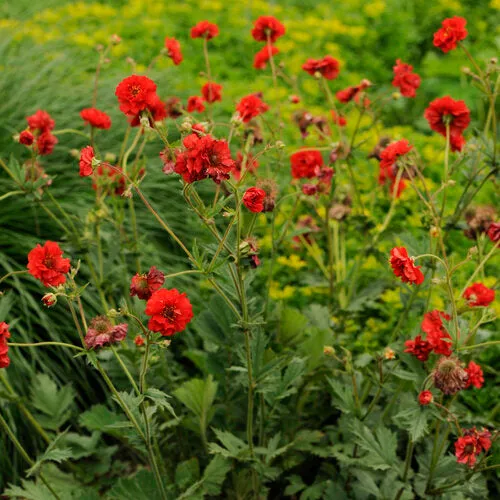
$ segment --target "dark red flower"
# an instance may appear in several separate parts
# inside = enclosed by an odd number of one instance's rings
[[[473,468],[476,462],[477,450],[477,439],[473,436],[467,435],[465,436],[459,437],[455,444],[455,454],[458,463],[462,463],[467,465],[468,467]]]
[[[352,86],[345,89],[341,90],[336,93],[336,97],[339,101],[343,103],[347,103],[354,99],[359,103],[359,97],[362,92],[372,84],[369,80],[363,79],[358,86]]]
[[[82,177],[86,176],[90,176],[93,172],[93,168],[95,155],[94,150],[91,146],[86,146],[81,150],[79,164],[80,170],[79,172]]]
[[[417,335],[414,340],[409,340],[405,341],[406,348],[404,352],[409,353],[416,357],[420,361],[424,362],[427,361],[429,356],[432,351],[432,347],[428,341],[422,339],[420,335]]]
[[[265,112],[269,109],[269,106],[261,100],[259,96],[255,94],[250,94],[250,95],[243,97],[237,105],[236,108],[241,118],[244,123],[248,123],[251,119]]]
[[[291,155],[290,159],[291,163],[291,169],[292,177],[297,179],[304,178],[312,178],[316,176],[317,168],[323,167],[323,158],[319,150],[301,150]]]
[[[142,300],[148,300],[154,292],[161,288],[165,280],[164,274],[154,266],[152,266],[147,273],[137,274],[132,278],[130,286],[130,296],[136,296]]]
[[[58,143],[57,137],[53,135],[48,131],[44,131],[44,132],[40,134],[37,138],[35,149],[38,154],[43,156],[51,154],[54,150],[54,146]]]
[[[424,115],[428,122],[431,129],[446,137],[446,124],[449,123],[450,136],[461,136],[463,132],[468,126],[470,122],[470,112],[464,101],[460,100],[456,101],[449,96],[435,99],[429,105],[425,111]]]
[[[425,314],[420,328],[427,334],[427,340],[431,345],[435,353],[446,356],[450,356],[452,353],[452,348],[451,337],[444,327],[441,317],[448,321],[451,320],[451,316],[442,311],[434,310]]]
[[[331,110],[331,115],[333,122],[341,127],[343,127],[347,125],[347,121],[345,117],[340,114],[338,114],[333,110]]]
[[[243,203],[247,209],[254,213],[258,213],[263,211],[264,207],[264,199],[266,195],[264,190],[256,187],[252,187],[247,189],[242,199]]]
[[[115,94],[118,98],[120,110],[128,116],[132,115],[133,116],[138,115],[141,111],[146,110],[156,96],[156,85],[152,80],[145,76],[132,75],[122,80],[118,85],[115,91]]]
[[[416,91],[419,87],[421,82],[420,76],[416,73],[412,73],[414,67],[403,62],[399,59],[396,59],[396,64],[393,68],[394,74],[394,78],[392,82],[392,85],[399,88],[402,96],[412,98],[416,96]]]
[[[20,133],[19,138],[19,143],[27,146],[31,146],[33,144],[34,140],[34,136],[29,130],[25,130]]]
[[[466,387],[470,387],[472,385],[478,389],[482,387],[484,383],[484,379],[483,372],[480,366],[473,361],[470,361],[466,369],[468,376]]]
[[[8,352],[9,348],[7,342],[10,337],[9,326],[6,322],[0,322],[0,368],[7,368],[10,364],[10,360],[8,356]]]
[[[308,196],[311,196],[317,194],[318,190],[317,185],[313,184],[309,184],[307,183],[301,186],[302,193]]]
[[[192,306],[185,293],[180,293],[175,289],[170,290],[164,289],[160,289],[153,293],[146,305],[145,314],[151,317],[148,324],[148,328],[152,331],[159,332],[164,336],[170,336],[177,332],[182,332],[193,317]]]
[[[267,179],[259,179],[257,183],[257,188],[264,190],[265,196],[263,202],[263,212],[270,212],[274,210],[276,202],[276,198],[278,193],[277,184],[274,179],[269,178]]]
[[[204,111],[205,109],[204,101],[202,97],[198,96],[191,96],[188,98],[187,105],[187,112],[192,113],[192,112],[196,112],[200,113]]]
[[[491,446],[491,434],[488,430],[483,427],[482,431],[478,431],[475,426],[471,428],[463,430],[463,436],[470,436],[476,439],[476,454],[480,454],[481,452],[485,452],[489,450]]]
[[[279,53],[279,49],[275,46],[265,45],[262,49],[257,52],[254,57],[253,67],[257,69],[265,69],[268,62],[272,54],[273,57]]]
[[[164,42],[168,57],[173,61],[174,65],[178,65],[182,62],[183,58],[181,51],[180,43],[177,39],[173,38],[166,37]]]
[[[201,21],[191,28],[191,38],[195,39],[196,38],[205,38],[209,40],[219,35],[219,29],[217,25],[204,20],[205,21]]]
[[[127,334],[128,324],[124,323],[114,326],[106,316],[98,316],[92,320],[85,336],[84,341],[87,349],[94,349],[118,343],[124,340]]]
[[[29,252],[27,268],[31,275],[42,282],[44,286],[58,286],[65,283],[66,279],[65,274],[69,272],[70,266],[70,258],[62,258],[63,252],[56,242],[47,241],[42,248],[39,244]]]
[[[308,59],[306,63],[303,64],[302,69],[311,75],[314,76],[316,72],[320,73],[325,79],[331,80],[337,78],[340,70],[340,64],[338,60],[329,55],[325,55],[322,59],[314,60],[316,59]]]
[[[183,115],[183,107],[180,98],[174,96],[168,98],[165,103],[166,109],[166,117],[173,119],[175,119]]]
[[[428,390],[425,390],[420,392],[418,399],[420,405],[424,406],[428,405],[433,401],[433,397],[432,392]]]
[[[222,86],[214,82],[209,82],[204,84],[201,90],[202,95],[204,100],[209,103],[213,103],[217,101],[222,101]]]
[[[442,26],[434,35],[433,42],[434,46],[441,49],[445,53],[456,48],[458,42],[464,40],[468,33],[465,27],[467,22],[464,18],[456,16],[446,19],[442,22]]]
[[[111,126],[111,120],[109,116],[104,112],[96,108],[92,107],[83,109],[80,113],[81,118],[85,121],[85,123],[95,128],[102,129],[109,129]]]
[[[495,243],[499,241],[500,241],[500,223],[491,223],[488,228],[487,233],[488,236],[491,241]]]
[[[390,143],[380,154],[379,175],[378,181],[381,185],[385,184],[390,179],[390,190],[391,196],[394,191],[397,178],[398,168],[398,162],[401,158],[404,162],[405,155],[410,152],[413,148],[406,139]],[[401,177],[398,185],[396,196],[399,197],[407,185]]]
[[[139,347],[143,346],[145,342],[144,338],[141,335],[137,335],[134,340],[135,345],[138,347]]]
[[[259,162],[255,159],[251,153],[246,154],[246,159],[244,162],[244,156],[239,150],[237,155],[232,172],[231,172],[237,182],[240,180],[242,172],[247,171],[252,174],[255,174],[259,166]]]
[[[275,43],[278,38],[284,35],[286,30],[284,25],[273,16],[261,16],[254,22],[254,27],[251,31],[252,37],[257,41],[267,42],[268,40],[272,43]]]
[[[495,291],[487,287],[481,283],[477,282],[467,288],[462,296],[468,301],[469,306],[487,307],[490,303],[494,301],[495,297]]]
[[[405,247],[396,247],[391,250],[390,264],[396,277],[400,277],[403,283],[417,284],[418,285],[424,281],[424,276],[420,269],[421,266],[415,266],[413,259],[409,257]]]
[[[53,130],[55,126],[55,121],[51,118],[50,114],[45,111],[41,110],[37,110],[34,114],[26,118],[29,127],[32,132],[37,131],[40,133]]]
[[[126,186],[126,179],[125,177],[117,167],[112,168],[111,166],[104,164],[100,164],[94,171],[94,177],[92,187],[95,190],[103,190],[106,194],[120,196],[125,192]]]

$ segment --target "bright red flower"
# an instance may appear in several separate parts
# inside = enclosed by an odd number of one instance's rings
[[[448,321],[451,320],[451,316],[442,311],[434,310],[425,314],[420,328],[427,334],[427,340],[431,345],[435,353],[446,356],[450,356],[452,353],[452,348],[451,337],[444,327],[441,317]]]
[[[495,243],[499,241],[500,241],[500,223],[491,223],[488,228],[487,233],[488,236],[491,241]]]
[[[394,78],[392,82],[392,85],[399,88],[402,96],[412,98],[416,96],[416,91],[419,87],[421,82],[420,76],[416,73],[412,73],[414,67],[403,62],[399,59],[396,59],[396,64],[393,68],[394,74]]]
[[[462,150],[466,143],[465,138],[461,135],[450,135],[450,143],[451,151],[453,152],[457,152],[462,151]]]
[[[413,146],[409,144],[408,140],[402,139],[404,140],[397,141],[390,144],[380,153],[379,176],[379,184],[384,185],[387,180],[391,180],[390,189],[391,196],[394,191],[395,183],[397,179],[398,165],[398,160],[403,157],[412,150]],[[405,188],[407,184],[400,178],[399,184],[397,187],[397,197],[399,197]]]
[[[274,46],[265,45],[262,49],[257,52],[254,57],[253,67],[257,69],[265,69],[268,62],[271,56],[275,56],[279,53],[279,49]]]
[[[261,213],[264,209],[264,199],[266,196],[266,192],[262,189],[256,187],[252,187],[247,189],[242,199],[243,203],[247,209],[254,213]]]
[[[323,167],[323,158],[319,150],[301,150],[291,155],[290,159],[291,163],[291,171],[292,177],[296,179],[305,178],[312,178],[316,176],[317,168]]]
[[[29,130],[25,130],[20,133],[19,138],[19,143],[27,146],[31,146],[33,144],[34,140],[34,136]]]
[[[167,110],[167,104],[164,102],[155,94],[155,95],[151,97],[150,101],[147,106],[146,110],[148,111],[149,123],[151,127],[154,127],[154,123],[161,121],[166,118],[170,114]],[[134,116],[129,115],[129,121],[131,126],[134,127],[139,126],[141,122],[141,115],[144,111],[143,111]]]
[[[489,450],[491,446],[491,434],[488,430],[483,427],[482,431],[478,431],[475,427],[468,429],[464,429],[463,432],[464,436],[471,436],[476,439],[476,454],[480,454],[481,452],[485,452]]]
[[[250,95],[243,97],[237,105],[236,109],[239,113],[240,117],[244,123],[248,123],[251,119],[265,112],[269,109],[269,106],[261,100],[259,96],[255,94],[250,94]]]
[[[463,132],[468,126],[470,122],[470,112],[464,101],[460,100],[456,101],[449,96],[438,98],[431,102],[425,111],[424,115],[428,122],[431,129],[446,137],[446,123],[449,123],[450,132],[450,136],[461,136]]]
[[[495,291],[487,287],[481,283],[474,283],[465,290],[463,296],[468,302],[469,306],[487,307],[490,303],[494,301],[495,297]]]
[[[115,94],[118,98],[120,110],[127,115],[137,115],[142,111],[147,109],[156,96],[156,85],[152,80],[145,76],[132,75],[122,80],[118,85],[115,91]]]
[[[85,123],[95,128],[102,129],[109,129],[111,126],[111,120],[109,116],[104,112],[96,108],[92,107],[83,109],[80,113],[81,118],[85,121]]]
[[[432,346],[426,340],[422,340],[421,335],[417,335],[414,340],[409,340],[405,341],[406,348],[404,352],[409,353],[416,357],[420,361],[424,362],[427,361],[429,356],[432,351]]]
[[[237,157],[232,172],[231,172],[234,177],[236,181],[239,181],[241,177],[242,171],[247,171],[252,174],[255,174],[258,168],[259,164],[258,160],[255,159],[251,153],[247,153],[245,165],[243,165],[244,155],[239,151],[237,154]]]
[[[343,103],[347,103],[354,99],[359,103],[359,98],[361,93],[372,84],[369,80],[363,79],[358,86],[352,86],[345,89],[341,90],[336,93],[336,97],[339,101]],[[366,108],[366,102],[364,102]]]
[[[334,110],[331,110],[331,116],[334,123],[335,123],[341,127],[343,127],[347,125],[347,121],[346,118],[342,115],[341,114],[337,114]]]
[[[168,57],[173,61],[174,65],[178,65],[182,62],[183,58],[181,51],[180,43],[177,39],[173,38],[166,37],[164,42]]]
[[[473,468],[476,462],[476,456],[478,455],[477,440],[474,436],[467,435],[465,436],[459,437],[455,444],[455,454],[458,463],[462,463],[467,465],[468,467]]]
[[[94,177],[92,187],[95,190],[103,190],[106,194],[120,196],[125,192],[126,186],[126,179],[122,173],[115,168],[105,164],[100,164],[94,171]]]
[[[466,369],[468,376],[467,383],[466,387],[470,387],[472,385],[478,389],[482,387],[484,383],[484,377],[483,372],[480,366],[474,362],[470,361]]]
[[[316,59],[309,59],[303,64],[302,69],[311,75],[314,76],[317,71],[326,79],[331,80],[337,78],[340,70],[340,64],[338,60],[329,55],[325,55],[322,59],[314,60]]]
[[[143,346],[145,342],[144,338],[141,335],[137,335],[134,340],[135,345],[138,347],[139,347]]]
[[[205,21],[201,21],[193,27],[191,29],[191,38],[195,39],[196,38],[205,38],[209,40],[219,35],[219,29],[217,25],[204,20]]]
[[[189,113],[196,112],[200,113],[204,111],[205,109],[204,101],[202,97],[198,96],[191,96],[188,98],[187,105],[187,110]]]
[[[289,96],[289,99],[292,104],[298,104],[300,101],[301,100],[299,96],[294,94]]]
[[[395,276],[400,277],[403,283],[417,284],[418,285],[424,281],[424,276],[420,269],[421,266],[415,266],[413,259],[409,257],[405,247],[396,247],[391,250],[390,264],[393,269]]]
[[[467,36],[468,33],[465,27],[467,22],[464,18],[456,16],[446,19],[442,22],[442,26],[434,35],[433,42],[434,46],[441,49],[445,53],[456,48],[458,42],[464,40]]]
[[[0,322],[0,368],[7,368],[10,364],[10,360],[8,356],[8,352],[9,348],[7,342],[10,337],[9,326],[6,322]]]
[[[424,406],[428,405],[433,401],[433,397],[432,392],[428,390],[423,390],[425,391],[420,392],[418,399],[420,405]]]
[[[124,340],[127,334],[128,324],[124,323],[114,326],[106,316],[99,316],[94,318],[91,322],[84,339],[87,349],[95,348],[94,349],[118,343]]]
[[[35,149],[38,154],[43,156],[51,154],[54,150],[54,146],[58,143],[57,137],[51,134],[50,131],[45,131],[40,134],[37,138]]]
[[[164,274],[154,266],[152,266],[147,273],[137,274],[132,278],[130,288],[130,296],[136,296],[142,300],[148,300],[154,292],[161,288],[165,280]]]
[[[272,43],[275,43],[278,38],[284,35],[286,30],[284,25],[273,16],[261,16],[254,22],[254,27],[251,31],[252,37],[257,41],[267,42],[268,40]]]
[[[90,176],[93,172],[93,163],[95,156],[94,149],[90,146],[86,146],[81,150],[80,155],[79,165],[80,169],[80,176],[84,177],[85,176]]]
[[[202,95],[204,100],[209,103],[213,103],[217,101],[222,101],[222,85],[218,84],[214,82],[209,82],[204,84],[201,90]]]
[[[164,336],[170,336],[177,332],[182,332],[193,317],[192,306],[185,293],[180,293],[175,289],[170,290],[164,289],[160,289],[153,293],[146,305],[145,314],[151,317],[148,324],[148,328],[152,331],[159,332]]]
[[[47,241],[42,248],[38,243],[36,247],[29,252],[27,268],[31,275],[42,282],[44,286],[58,286],[65,283],[66,279],[65,274],[69,272],[70,268],[70,258],[62,258],[63,252],[56,242]]]
[[[36,130],[40,133],[53,130],[55,126],[55,121],[51,118],[50,114],[45,111],[41,110],[37,110],[34,114],[26,118],[29,127],[32,132]]]

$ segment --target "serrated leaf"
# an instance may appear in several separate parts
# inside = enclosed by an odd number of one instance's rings
[[[337,380],[330,378],[326,378],[332,390],[332,405],[334,406],[343,412],[348,414],[354,412],[356,407],[352,391],[348,385]]]
[[[162,391],[158,389],[154,388],[148,388],[144,395],[148,399],[152,400],[155,404],[157,406],[170,412],[173,417],[178,418],[172,406],[167,399],[172,397]]]
[[[107,494],[106,497],[109,500],[136,500],[140,499],[157,500],[161,500],[161,495],[152,472],[143,469],[133,476],[126,478],[120,478]]]
[[[40,468],[43,463],[52,461],[53,462],[60,463],[72,457],[72,449],[67,447],[63,448],[58,447],[60,439],[66,434],[64,433],[56,437],[56,439],[51,443],[43,454],[36,461],[33,465],[27,472],[27,476],[29,477],[35,474]]]
[[[220,454],[227,458],[241,459],[246,456],[249,450],[247,444],[242,440],[230,432],[214,429],[214,432],[221,443],[223,445],[221,446],[215,443],[209,443],[209,447],[211,452],[216,454]]]

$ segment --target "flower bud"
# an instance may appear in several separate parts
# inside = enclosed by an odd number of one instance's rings
[[[392,94],[392,98],[395,100],[399,100],[402,97],[400,93],[399,92],[395,92]]]
[[[116,34],[112,34],[110,38],[110,42],[112,45],[116,45],[120,44],[122,40],[120,36]]]
[[[433,396],[430,390],[425,390],[421,392],[420,393],[418,399],[420,405],[425,406],[429,405],[433,400]]]
[[[436,238],[438,237],[440,233],[440,229],[439,228],[435,226],[431,226],[429,233],[432,238]]]
[[[143,337],[141,335],[137,335],[134,340],[135,345],[138,347],[139,347],[143,346],[145,342]]]
[[[108,318],[114,319],[120,316],[121,316],[120,312],[115,309],[109,309],[106,314]]]
[[[324,346],[323,353],[327,356],[333,357],[335,354],[335,349],[331,346]]]
[[[280,141],[276,141],[275,146],[277,149],[281,149],[285,148],[285,144],[284,142],[279,140]]]
[[[45,294],[42,298],[42,303],[47,307],[53,307],[57,302],[57,296],[53,293],[47,293],[49,294]]]
[[[391,360],[395,358],[395,351],[390,348],[391,347],[386,347],[384,350],[384,358],[387,360]]]

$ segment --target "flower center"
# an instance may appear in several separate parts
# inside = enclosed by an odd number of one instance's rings
[[[169,321],[174,322],[176,314],[176,310],[175,306],[171,305],[165,307],[162,313],[163,316],[169,320]]]
[[[53,259],[52,257],[46,257],[43,262],[45,266],[49,269],[51,269],[52,268],[54,264]]]
[[[133,86],[130,88],[130,92],[133,97],[135,97],[141,92],[141,88],[138,86]]]

